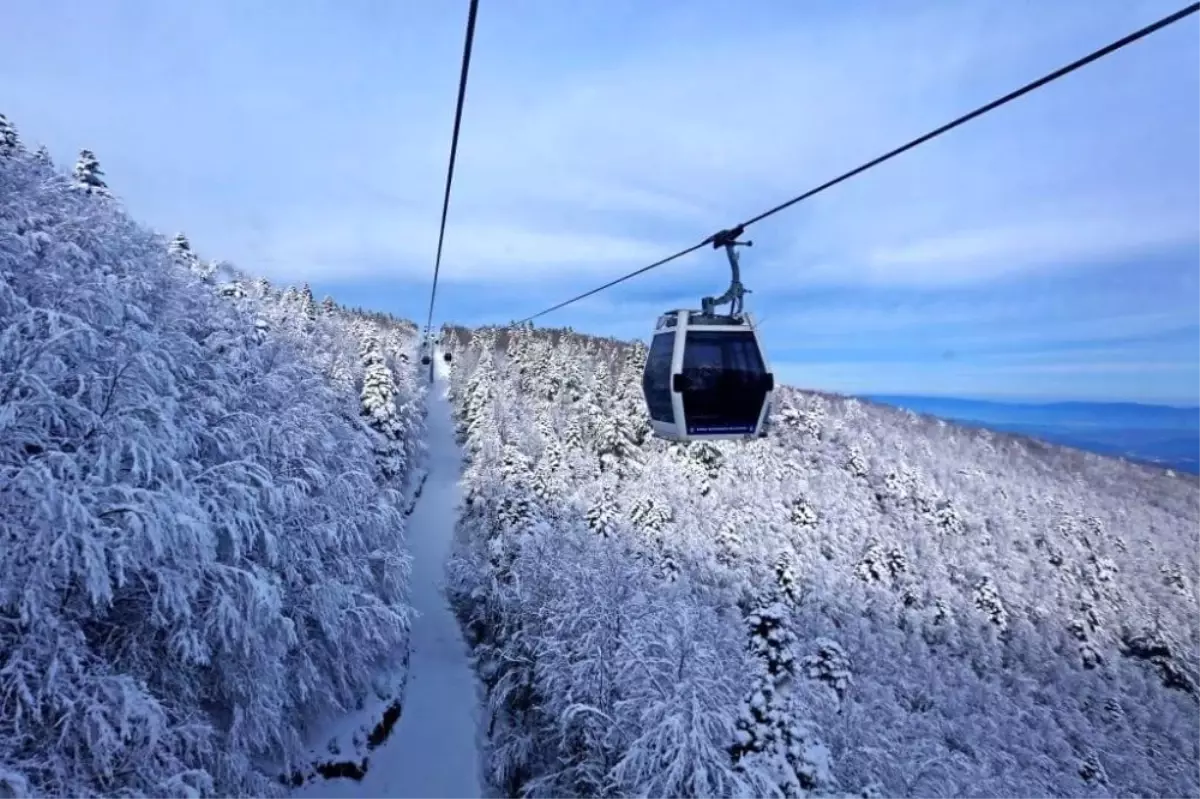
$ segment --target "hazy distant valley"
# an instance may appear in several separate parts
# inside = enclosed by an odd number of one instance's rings
[[[1127,403],[1075,402],[1045,403],[1017,403],[938,397],[888,395],[868,395],[864,399],[989,429],[1026,435],[1049,442],[1196,474],[1200,473],[1200,408]]]

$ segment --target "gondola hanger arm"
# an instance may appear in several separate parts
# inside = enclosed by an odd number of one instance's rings
[[[704,243],[710,243],[714,249],[724,247],[731,270],[731,280],[729,288],[719,297],[702,297],[701,302],[701,312],[707,316],[715,316],[715,307],[730,303],[730,317],[739,318],[743,312],[744,302],[744,295],[752,292],[744,287],[740,279],[739,255],[734,248],[741,246],[753,246],[753,241],[737,241],[738,237],[744,233],[744,225],[722,230],[706,239]]]

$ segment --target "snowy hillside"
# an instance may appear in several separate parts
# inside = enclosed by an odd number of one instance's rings
[[[473,786],[473,685],[439,589],[451,508],[464,495],[447,572],[451,600],[487,694],[480,734],[489,789],[504,795],[1198,796],[1200,661],[1196,577],[1200,490],[1197,479],[835,396],[782,389],[770,438],[746,443],[671,445],[649,437],[640,384],[645,347],[555,331],[451,330],[450,401],[427,395],[413,324],[316,300],[307,288],[280,291],[130,222],[109,190],[95,153],[83,151],[71,177],[26,149],[0,116],[0,795],[367,795]],[[421,573],[411,582],[410,523]],[[453,436],[467,453],[461,486]]]
[[[452,393],[467,451],[466,496],[451,573],[455,603],[489,693],[487,772],[504,795],[789,795],[1038,796],[1198,796],[1197,589],[1198,488],[1194,479],[1001,434],[989,434],[850,399],[785,389],[778,398],[772,437],[747,443],[674,445],[648,438],[639,382],[644,349],[552,331],[470,331],[455,330]]]
[[[275,795],[283,791],[278,775],[312,766],[298,759],[318,718],[358,704],[371,690],[376,666],[404,651],[410,621],[404,513],[423,458],[422,392],[410,358],[416,331],[408,325],[351,315],[292,288],[282,293],[197,257],[182,235],[170,242],[131,223],[107,189],[95,155],[84,150],[73,179],[56,172],[44,151],[30,155],[1,116],[0,120],[0,796]]]

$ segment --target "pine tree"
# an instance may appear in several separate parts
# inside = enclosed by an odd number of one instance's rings
[[[199,262],[198,258],[192,250],[188,239],[181,231],[172,239],[168,246],[168,253],[183,265],[193,268],[197,266]]]
[[[525,489],[516,489],[502,500],[497,512],[497,521],[501,530],[506,531],[523,529],[533,519],[533,510]]]
[[[576,450],[581,449],[585,446],[586,440],[586,434],[584,428],[584,422],[581,414],[572,414],[568,422],[563,440],[565,447],[569,450]]]
[[[835,690],[839,700],[843,700],[852,682],[849,658],[839,643],[827,638],[820,638],[816,640],[817,650],[814,654],[805,657],[801,662],[807,677],[827,684]]]
[[[322,302],[322,313],[328,316],[333,314],[336,310],[336,304],[330,295],[326,295]]]
[[[621,431],[634,447],[640,447],[645,441],[650,432],[650,421],[646,410],[642,384],[642,377],[648,349],[642,342],[636,342],[626,349],[618,379],[614,405]]]
[[[799,717],[790,701],[790,688],[796,676],[797,666],[794,654],[795,638],[786,626],[787,612],[783,605],[771,599],[768,593],[745,618],[750,633],[749,648],[758,666],[755,684],[743,705],[742,712],[736,724],[736,741],[729,751],[736,767],[744,769],[746,757],[763,756],[775,764],[775,778],[784,797],[802,797],[815,790],[827,790],[836,786],[830,768],[830,752],[817,736],[813,728]]]
[[[808,528],[815,527],[818,521],[818,516],[815,510],[805,497],[800,496],[793,499],[789,504],[790,520],[793,525],[804,528]]]
[[[872,541],[868,548],[854,569],[856,576],[868,583],[880,583],[893,586],[897,585],[897,581],[910,569],[903,551],[894,545],[887,547],[877,541]]]
[[[984,576],[975,583],[973,597],[975,606],[986,614],[990,621],[1002,630],[1007,628],[1009,621],[1008,613],[994,582],[989,576]]]
[[[657,534],[661,533],[672,520],[674,515],[670,506],[665,501],[647,495],[638,498],[630,508],[630,520],[646,533]]]
[[[779,741],[778,728],[782,709],[777,694],[778,689],[794,676],[795,665],[792,650],[795,638],[784,625],[785,614],[782,607],[762,601],[745,619],[750,632],[748,648],[755,657],[758,670],[753,689],[743,704],[742,713],[737,722],[737,737],[730,754],[737,765],[750,753],[770,751]]]
[[[280,299],[280,303],[283,307],[287,316],[290,317],[296,305],[299,301],[299,294],[295,287],[289,285],[282,293]]]
[[[194,253],[186,236],[182,232],[177,234],[168,245],[168,253],[180,264],[198,275],[206,282],[213,282],[218,266],[216,262],[205,263]],[[222,289],[222,293],[227,293]]]
[[[792,556],[786,551],[780,553],[775,561],[774,572],[777,587],[782,598],[790,607],[795,608],[800,604],[800,594]]]
[[[530,487],[534,495],[547,506],[553,506],[555,500],[561,491],[563,483],[561,475],[562,459],[562,452],[557,440],[551,440],[544,448],[533,474]]]
[[[53,161],[49,151],[44,145],[40,145],[34,155],[34,158],[37,162],[47,166],[53,166]]]
[[[708,478],[713,481],[719,476],[724,460],[723,452],[711,441],[699,441],[691,444],[687,450],[689,457],[702,466]]]
[[[16,129],[7,119],[3,114],[0,114],[0,156],[9,156],[15,154],[20,148],[20,142]]]
[[[305,316],[310,319],[315,319],[317,316],[317,305],[313,293],[309,284],[306,281],[302,286],[300,294],[302,306],[302,310]]]
[[[362,361],[365,371],[361,395],[362,413],[379,435],[376,451],[383,476],[390,480],[402,476],[405,466],[402,426],[396,416],[395,398],[396,388],[391,370],[387,364],[377,337],[371,336],[364,339],[361,349]]]
[[[717,532],[717,561],[727,567],[732,567],[741,559],[744,549],[744,542],[740,532],[741,525],[737,519],[731,517],[722,522]]]
[[[107,185],[102,178],[104,174],[100,167],[97,159],[92,151],[85,149],[80,151],[80,156],[74,171],[75,186],[79,189],[91,194],[107,197],[111,196]]]
[[[561,369],[556,396],[574,405],[584,399],[585,395],[581,363],[581,359],[570,352],[569,348],[561,346],[556,353],[561,352],[559,365]]]
[[[586,515],[589,528],[603,538],[609,538],[615,533],[617,521],[617,514],[615,498],[611,489],[607,485],[589,508]]]
[[[601,413],[597,421],[593,443],[596,453],[599,457],[602,470],[611,470],[620,471],[632,462],[636,453],[636,449],[620,419],[609,413]]]

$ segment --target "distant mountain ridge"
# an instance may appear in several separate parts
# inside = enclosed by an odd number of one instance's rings
[[[1153,464],[1163,467],[1200,474],[1200,406],[1175,406],[1125,402],[1092,402],[1080,401],[1047,403],[1009,402],[942,397],[871,394],[861,395],[862,399],[977,426],[1035,437],[1052,443]]]

